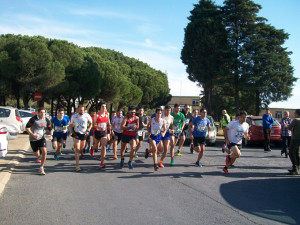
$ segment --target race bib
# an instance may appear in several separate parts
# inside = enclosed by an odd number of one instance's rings
[[[98,123],[98,127],[97,130],[101,131],[105,131],[106,129],[106,123]]]

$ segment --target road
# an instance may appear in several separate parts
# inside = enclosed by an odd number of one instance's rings
[[[196,154],[189,154],[189,147],[184,147],[182,156],[176,158],[174,167],[169,166],[170,159],[168,155],[165,161],[165,167],[154,172],[151,158],[145,159],[140,151],[140,157],[134,160],[134,169],[130,170],[126,167],[119,169],[119,160],[112,160],[112,153],[108,153],[107,168],[99,170],[99,152],[93,157],[87,155],[85,160],[79,161],[83,170],[80,174],[75,172],[75,163],[70,140],[59,162],[53,159],[54,152],[48,142],[49,153],[45,169],[46,176],[37,175],[37,170],[39,166],[36,162],[31,150],[24,152],[25,156],[15,168],[7,185],[0,199],[0,225],[23,224],[55,224],[59,225],[74,224],[129,224],[133,225],[144,224],[288,224],[300,224],[299,206],[300,198],[298,192],[300,185],[300,176],[291,176],[286,174],[291,165],[290,160],[280,156],[280,149],[275,147],[271,153],[264,153],[261,147],[243,148],[241,158],[237,160],[229,175],[225,175],[222,171],[226,156],[220,151],[221,141],[215,146],[208,146],[202,161],[204,165],[202,168],[195,167]],[[142,150],[146,149],[147,143],[143,143]],[[129,161],[127,152],[125,162]]]

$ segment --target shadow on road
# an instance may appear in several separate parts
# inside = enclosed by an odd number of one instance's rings
[[[293,178],[279,179],[248,180],[236,181],[220,185],[220,192],[223,197],[229,204],[238,209],[257,216],[281,223],[294,224],[300,224],[300,197],[299,193],[300,181],[299,177],[291,177]]]

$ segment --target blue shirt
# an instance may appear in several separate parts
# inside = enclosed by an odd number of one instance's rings
[[[205,117],[203,120],[202,120],[200,116],[198,116],[192,120],[192,122],[194,125],[194,131],[192,133],[194,137],[205,137],[206,135],[207,129],[205,128],[211,124],[209,119]]]
[[[263,127],[266,128],[272,128],[272,124],[274,123],[274,120],[271,115],[264,114],[262,118],[263,122]]]
[[[68,123],[65,117],[63,119],[59,120],[58,117],[54,117],[51,119],[51,123],[54,130],[54,135],[62,135],[64,134],[63,131],[68,125]]]
[[[68,115],[64,115],[64,118],[67,122],[68,125],[70,121],[70,119]],[[69,128],[67,124],[67,130],[66,134],[70,133],[69,132]]]

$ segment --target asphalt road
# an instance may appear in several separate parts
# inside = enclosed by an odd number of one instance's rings
[[[262,147],[243,148],[241,158],[237,160],[229,175],[225,175],[222,171],[225,161],[225,155],[220,151],[221,141],[216,146],[208,147],[202,160],[204,166],[200,168],[194,166],[197,154],[189,154],[189,147],[184,147],[182,156],[176,158],[174,167],[169,166],[170,160],[169,155],[164,162],[166,167],[154,172],[152,158],[145,159],[141,150],[140,157],[134,159],[133,170],[128,170],[127,163],[123,169],[119,169],[119,160],[112,160],[112,153],[108,153],[107,167],[103,170],[99,170],[99,152],[93,157],[87,155],[85,160],[80,161],[83,172],[76,174],[74,155],[71,149],[70,140],[59,162],[53,159],[53,150],[48,142],[49,151],[45,169],[46,176],[37,175],[37,170],[39,166],[36,162],[31,150],[24,152],[25,156],[15,168],[7,185],[0,199],[0,225],[25,224],[52,224],[62,225],[71,224],[128,224],[132,225],[147,224],[300,224],[300,194],[300,176],[291,176],[286,174],[291,165],[289,159],[280,156],[280,149],[275,147],[271,153],[264,153]],[[146,148],[147,143],[143,143],[142,151]],[[125,162],[129,161],[127,153]]]

